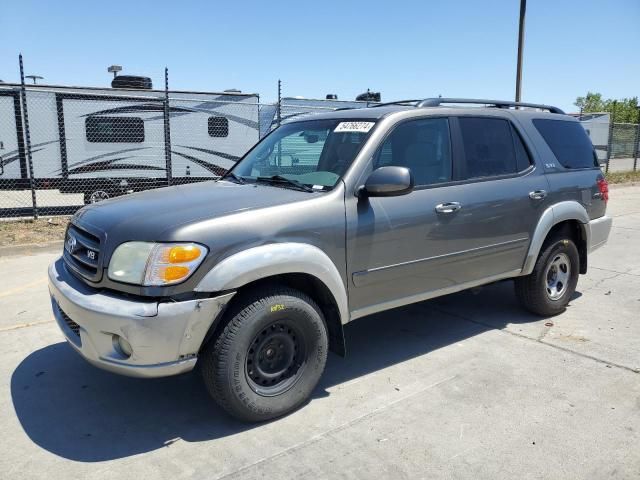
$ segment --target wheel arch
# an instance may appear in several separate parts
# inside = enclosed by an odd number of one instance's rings
[[[195,289],[200,292],[216,292],[234,290],[242,291],[266,283],[282,284],[299,290],[310,296],[323,311],[329,333],[331,350],[341,355],[345,353],[343,325],[349,321],[348,299],[345,285],[339,272],[329,257],[320,249],[312,245],[296,243],[280,243],[251,248],[233,255],[221,261],[208,272]],[[237,295],[234,299],[241,297]]]
[[[539,254],[547,238],[564,229],[568,229],[568,233],[572,236],[577,246],[580,257],[580,273],[587,273],[587,252],[590,232],[588,226],[590,220],[585,208],[579,203],[575,201],[564,201],[551,206],[543,212],[534,231],[521,275],[528,275],[532,272]]]

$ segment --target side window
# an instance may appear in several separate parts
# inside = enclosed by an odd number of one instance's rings
[[[145,139],[144,122],[142,118],[136,117],[126,117],[104,116],[91,115],[85,118],[85,131],[87,141],[91,143],[142,143]]]
[[[468,179],[513,174],[519,171],[516,159],[516,153],[510,124],[507,120],[495,118],[473,117],[459,117],[459,122],[464,150],[464,163],[460,169],[461,179]],[[519,145],[524,149],[521,140]]]
[[[374,168],[385,166],[401,166],[409,168],[413,174],[415,185],[420,186],[436,184],[450,181],[452,169],[450,139],[448,118],[431,118],[409,121],[398,125],[380,148],[374,157]]]
[[[533,124],[548,145],[559,162],[566,168],[572,169],[597,167],[598,165],[593,146],[586,132],[580,123],[575,121],[544,119],[534,119]]]
[[[228,137],[229,131],[229,126],[228,119],[224,117],[208,117],[208,132],[209,136],[214,137],[220,138],[224,137]]]

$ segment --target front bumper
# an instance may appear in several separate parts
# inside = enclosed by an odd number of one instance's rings
[[[54,316],[61,330],[72,347],[93,365],[112,372],[135,377],[159,377],[179,374],[193,369],[197,360],[197,354],[204,339],[211,326],[235,293],[229,293],[213,298],[175,302],[144,301],[90,288],[71,274],[60,259],[50,265],[48,272],[49,286]],[[128,357],[118,345],[117,336],[124,338],[132,346],[132,353]]]
[[[589,253],[604,245],[607,241],[612,225],[612,218],[606,215],[591,221],[586,225],[589,230],[588,235],[589,244],[587,249]]]

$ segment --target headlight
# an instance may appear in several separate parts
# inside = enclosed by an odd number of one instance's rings
[[[121,282],[149,286],[158,286],[174,284],[186,280],[197,268],[207,254],[207,248],[201,245],[190,243],[171,243],[127,242],[118,246],[113,255],[109,264],[108,275],[110,279]]]

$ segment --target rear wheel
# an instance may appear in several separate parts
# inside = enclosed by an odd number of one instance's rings
[[[564,311],[576,288],[579,274],[579,256],[577,248],[573,240],[566,235],[557,235],[545,242],[531,274],[523,277],[515,278],[515,289],[518,300],[525,308],[533,313],[544,316],[556,315]]]
[[[232,416],[245,421],[263,421],[289,413],[307,400],[317,383],[325,367],[328,348],[327,328],[321,311],[312,299],[297,290],[284,287],[272,287],[253,292],[240,299],[227,317],[227,324],[216,339],[206,346],[200,357],[201,370],[206,387],[217,403]]]
[[[93,191],[84,193],[84,203],[88,205],[89,204],[97,203],[104,200],[109,199],[111,196],[109,192],[105,190],[99,190],[101,189]]]

